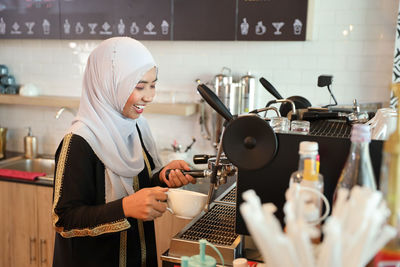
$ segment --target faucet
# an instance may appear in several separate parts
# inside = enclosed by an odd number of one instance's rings
[[[76,112],[70,108],[68,107],[61,107],[57,112],[55,116],[56,119],[60,119],[59,118],[64,111],[66,110],[68,111],[75,116],[76,116]]]

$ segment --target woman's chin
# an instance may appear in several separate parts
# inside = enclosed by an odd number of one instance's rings
[[[132,114],[134,113],[128,113],[130,114],[126,114],[125,117],[131,119],[138,119],[139,118],[141,114],[136,113]]]

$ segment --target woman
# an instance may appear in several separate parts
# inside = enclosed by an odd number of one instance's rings
[[[89,56],[84,76],[83,89],[78,114],[56,152],[56,162],[53,209],[53,222],[57,233],[56,235],[53,266],[157,266],[154,226],[153,220],[166,211],[167,188],[161,186],[176,187],[195,181],[192,177],[173,170],[167,180],[164,173],[168,169],[190,169],[185,161],[173,161],[160,170],[160,163],[153,138],[148,125],[141,115],[147,105],[154,99],[157,76],[156,66],[151,54],[139,41],[126,37],[116,37],[103,41]]]

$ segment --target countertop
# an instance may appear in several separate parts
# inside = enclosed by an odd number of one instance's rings
[[[0,181],[14,182],[19,183],[29,184],[41,186],[53,187],[53,179],[47,179],[49,178],[44,179],[40,179],[38,178],[32,181],[28,180],[18,179],[0,176]],[[23,155],[23,153],[22,152],[6,151],[5,155],[6,157],[0,160],[0,163],[4,160]]]
[[[0,181],[4,181],[20,183],[29,184],[33,185],[42,186],[53,187],[53,181],[52,181],[45,179],[36,179],[33,181],[28,180],[18,179],[13,178],[5,177],[0,176]]]

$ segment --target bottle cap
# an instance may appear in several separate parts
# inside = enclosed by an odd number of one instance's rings
[[[369,125],[365,124],[355,124],[352,126],[351,137],[351,141],[354,142],[359,143],[370,142],[371,140],[371,129]]]
[[[300,155],[305,154],[317,155],[318,153],[318,143],[316,142],[303,141],[299,143],[301,144],[300,145],[299,152]]]
[[[248,262],[246,258],[236,258],[233,262],[233,267],[246,267],[250,266],[248,264]]]

